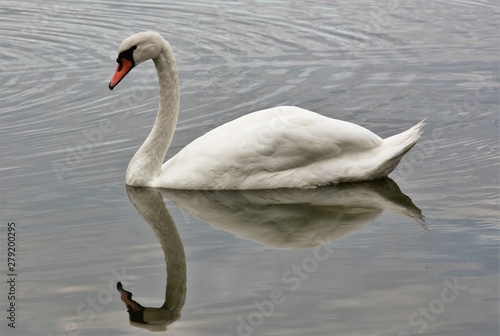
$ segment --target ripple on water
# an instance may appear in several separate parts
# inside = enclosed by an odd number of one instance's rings
[[[335,244],[335,255],[326,262],[335,267],[321,267],[296,293],[286,292],[292,301],[300,298],[301,305],[286,305],[265,333],[282,332],[279,317],[294,321],[289,334],[384,334],[409,328],[408,318],[417,308],[432,304],[445,279],[474,272],[480,276],[458,279],[471,288],[429,327],[435,332],[452,329],[463,335],[480,320],[482,330],[498,322],[492,315],[497,283],[487,284],[481,274],[496,274],[498,261],[498,78],[488,79],[498,73],[498,6],[495,1],[450,0],[438,1],[299,1],[277,0],[256,1],[112,0],[1,0],[0,13],[0,78],[3,90],[0,96],[1,202],[6,218],[19,220],[21,231],[25,286],[42,292],[22,298],[35,322],[21,321],[26,334],[55,334],[74,321],[91,334],[141,333],[128,325],[126,314],[113,303],[91,323],[83,323],[74,312],[85,297],[95,297],[110,276],[109,270],[123,266],[139,275],[136,284],[159,282],[163,294],[164,278],[157,281],[142,271],[151,252],[162,259],[157,240],[129,205],[123,187],[125,166],[150,129],[159,97],[154,67],[148,63],[130,74],[113,93],[106,87],[115,67],[116,49],[122,39],[135,32],[149,29],[161,32],[173,45],[179,66],[182,91],[180,123],[169,156],[206,131],[253,110],[284,104],[296,104],[332,117],[353,121],[387,137],[427,117],[427,123],[422,140],[402,162],[408,169],[399,169],[391,176],[427,217],[427,229],[396,214],[384,213],[375,224]],[[179,230],[190,256],[188,298],[182,317],[172,328],[197,330],[183,334],[204,334],[208,329],[237,328],[237,315],[246,316],[248,312],[227,313],[243,300],[254,300],[240,289],[251,289],[250,295],[262,298],[284,284],[269,280],[312,254],[256,250],[253,244],[214,229],[168,204],[179,226]],[[486,86],[476,107],[457,113],[452,109],[474,95],[480,85]],[[220,285],[207,296],[206,267],[214,269],[212,283]],[[53,162],[69,165],[70,171],[59,181]],[[148,289],[147,297],[156,298],[158,293]],[[483,294],[469,295],[479,287]],[[103,121],[110,130],[102,134]],[[461,316],[460,326],[451,316]],[[149,254],[136,246],[148,246]],[[342,323],[330,323],[333,315]],[[49,285],[35,279],[50,279]]]

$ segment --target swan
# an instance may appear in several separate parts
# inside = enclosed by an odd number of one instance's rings
[[[111,91],[135,66],[152,58],[158,74],[160,89],[159,109],[151,132],[129,163],[126,173],[126,184],[132,186],[155,187],[174,189],[234,190],[243,189],[308,188],[344,182],[365,181],[386,177],[397,165],[402,158],[416,143],[421,135],[425,119],[406,131],[384,139],[363,127],[349,122],[334,119],[294,106],[281,106],[253,112],[213,129],[186,146],[175,156],[163,163],[174,134],[179,112],[180,89],[176,63],[171,46],[159,33],[148,31],[135,34],[123,40],[118,49],[117,68],[109,84]]]

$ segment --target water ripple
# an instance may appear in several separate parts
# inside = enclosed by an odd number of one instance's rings
[[[426,214],[428,230],[387,213],[364,231],[335,244],[335,254],[316,273],[303,283],[299,291],[285,293],[302,304],[283,307],[279,314],[289,322],[287,334],[388,334],[409,329],[408,318],[418,307],[433,307],[436,292],[442,288],[444,277],[469,274],[458,281],[470,288],[453,305],[453,316],[462,316],[460,326],[443,315],[432,324],[433,331],[454,330],[456,335],[470,335],[478,320],[485,334],[498,334],[498,319],[490,312],[498,308],[498,189],[498,45],[498,4],[492,0],[395,1],[263,0],[222,1],[104,0],[2,0],[0,7],[0,80],[3,89],[0,98],[1,205],[5,218],[21,223],[24,285],[32,294],[22,297],[27,316],[19,326],[27,334],[60,334],[73,322],[88,334],[133,333],[124,314],[117,320],[117,305],[111,305],[90,324],[74,314],[86,296],[99,298],[110,277],[109,269],[143,270],[151,254],[133,248],[146,242],[149,249],[163,262],[156,238],[143,227],[127,200],[123,184],[126,165],[151,128],[158,102],[158,82],[151,61],[132,71],[113,93],[106,87],[113,72],[118,44],[130,34],[148,29],[158,31],[173,44],[179,67],[182,95],[179,123],[168,157],[176,153],[189,142],[218,125],[255,110],[283,104],[296,105],[368,127],[385,138],[427,117],[424,136],[391,176]],[[246,316],[254,298],[263,299],[284,285],[278,276],[290,266],[311,259],[311,254],[258,251],[247,242],[219,233],[175,208],[173,214],[190,257],[189,303],[174,328],[192,334],[237,330],[237,315]],[[148,287],[148,297],[156,299],[155,282],[163,292],[164,280],[139,271]],[[278,321],[262,326],[261,333],[283,333]],[[214,270],[207,292],[206,268]],[[231,314],[225,307],[242,308]],[[256,286],[264,290],[242,293]]]

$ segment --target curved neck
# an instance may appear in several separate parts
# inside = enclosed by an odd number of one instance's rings
[[[154,125],[149,135],[131,160],[127,169],[126,176],[126,184],[134,186],[153,186],[152,183],[159,174],[168,149],[171,143],[175,130],[177,122],[179,110],[180,96],[179,82],[176,64],[172,50],[168,42],[163,41],[163,45],[159,56],[153,60],[157,71],[160,88],[160,98],[158,110]]]

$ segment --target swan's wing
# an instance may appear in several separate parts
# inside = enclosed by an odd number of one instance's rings
[[[362,151],[375,147],[381,143],[382,139],[370,131],[358,125],[325,117],[316,113],[295,107],[278,107],[252,113],[225,124],[207,133],[187,146],[164,165],[163,169],[182,171],[203,172],[215,170],[219,173],[233,171],[239,171],[250,174],[259,171],[283,171],[304,166],[340,155],[345,151]]]
[[[295,107],[280,107],[256,112],[219,127],[197,140],[196,147],[210,145],[210,152],[215,154],[222,159],[233,164],[239,162],[250,170],[282,171],[308,165],[312,163],[337,156],[346,151],[364,150],[375,147],[381,143],[382,139],[370,131],[358,125],[343,121],[328,118],[316,113]]]

